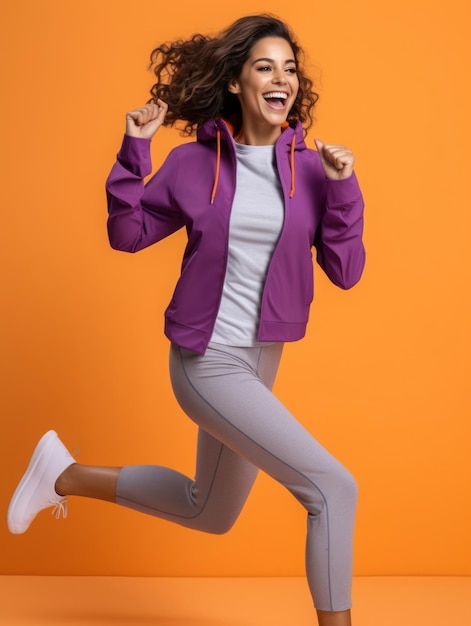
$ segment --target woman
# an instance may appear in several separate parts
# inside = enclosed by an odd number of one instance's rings
[[[213,533],[227,532],[238,517],[260,468],[287,487],[307,511],[308,529],[306,556],[307,575],[320,626],[346,626],[350,624],[352,538],[357,489],[351,474],[310,435],[271,392],[284,343],[304,336],[313,290],[311,249],[314,244],[318,262],[332,281],[345,290],[360,279],[365,259],[362,241],[363,201],[353,170],[354,156],[346,147],[316,142],[318,151],[307,149],[304,139],[317,97],[301,66],[301,51],[285,24],[269,15],[242,17],[217,37],[200,36],[158,47],[151,55],[156,79],[150,104],[126,114],[126,133],[117,160],[107,180],[109,239],[114,248],[135,253],[185,226],[188,236],[181,274],[165,316],[165,333],[171,342],[170,371],[175,396],[187,415],[199,425],[196,475],[194,480],[159,465],[109,468],[77,465],[53,430],[43,436],[9,506],[8,521],[11,532],[23,533],[40,510],[52,505],[65,514],[66,496],[79,495],[111,501],[195,529]],[[143,180],[151,171],[149,143],[161,125],[172,125],[183,120],[185,133],[197,133],[197,141],[176,147],[146,185]]]

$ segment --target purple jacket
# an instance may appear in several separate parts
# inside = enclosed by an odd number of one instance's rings
[[[229,124],[219,119],[208,123],[199,129],[196,142],[186,143],[172,150],[163,164],[145,186],[142,178],[151,173],[150,140],[126,137],[106,183],[109,213],[108,230],[111,246],[119,250],[135,252],[159,241],[182,227],[186,227],[188,238],[179,279],[165,315],[165,333],[172,342],[203,355],[211,338],[221,299],[227,260],[229,223],[236,182],[236,159],[234,143]],[[283,227],[268,269],[262,297],[257,341],[295,341],[304,336],[313,294],[312,245],[316,248],[317,261],[333,283],[345,289],[352,287],[361,277],[366,256],[362,242],[363,218],[363,201],[355,175],[340,181],[326,180],[317,151],[306,148],[301,127],[300,123],[294,128],[286,127],[275,145],[276,161],[285,200],[285,215]]]

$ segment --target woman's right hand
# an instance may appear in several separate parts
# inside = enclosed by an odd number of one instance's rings
[[[158,99],[156,104],[149,104],[141,108],[131,111],[126,114],[126,134],[133,137],[151,139],[159,127],[163,124],[165,116],[167,112],[168,106],[163,100]]]

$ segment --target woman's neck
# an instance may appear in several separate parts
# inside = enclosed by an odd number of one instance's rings
[[[280,136],[282,128],[270,126],[265,129],[258,127],[254,128],[250,128],[242,124],[241,128],[235,136],[234,139],[237,143],[248,145],[260,146],[265,145],[274,145]]]

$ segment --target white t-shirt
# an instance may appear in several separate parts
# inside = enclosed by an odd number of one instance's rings
[[[283,193],[276,168],[274,146],[253,146],[236,144],[237,164],[236,190],[230,219],[228,260],[221,302],[211,342],[234,346],[250,346],[261,345],[256,340],[260,310],[261,298],[268,266],[281,231],[284,217]]]

